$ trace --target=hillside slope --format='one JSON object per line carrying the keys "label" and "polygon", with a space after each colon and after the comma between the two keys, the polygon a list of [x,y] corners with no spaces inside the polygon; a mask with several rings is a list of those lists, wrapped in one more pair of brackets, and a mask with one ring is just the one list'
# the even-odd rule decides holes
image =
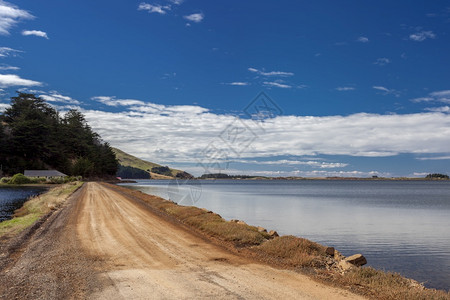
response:
{"label": "hillside slope", "polygon": [[121,150],[116,148],[112,148],[113,152],[115,153],[117,158],[119,162],[122,166],[128,166],[140,169],[146,171],[150,173],[152,179],[171,179],[175,177],[179,173],[184,173],[184,171],[179,170],[170,168],[171,172],[172,172],[172,176],[167,176],[151,172],[151,169],[155,167],[161,167],[163,166],[152,162],[146,161],[129,154]]}

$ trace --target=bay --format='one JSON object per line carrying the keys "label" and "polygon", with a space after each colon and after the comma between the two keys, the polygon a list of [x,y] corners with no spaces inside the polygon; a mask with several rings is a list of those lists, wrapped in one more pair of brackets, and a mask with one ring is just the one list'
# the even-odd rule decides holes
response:
{"label": "bay", "polygon": [[43,192],[46,188],[36,187],[0,187],[0,222],[11,218],[15,210],[21,207],[25,201],[31,197],[39,194]]}
{"label": "bay", "polygon": [[165,181],[147,180],[125,185],[133,188],[187,205],[193,205],[214,211],[226,219],[240,219],[250,224],[276,230],[281,234],[288,234],[307,238],[325,245],[334,247],[347,256],[361,252],[368,260],[368,265],[384,270],[396,272],[424,283],[428,287],[450,290],[450,215],[450,181],[412,181],[314,180],[286,181],[282,180],[217,180]]}

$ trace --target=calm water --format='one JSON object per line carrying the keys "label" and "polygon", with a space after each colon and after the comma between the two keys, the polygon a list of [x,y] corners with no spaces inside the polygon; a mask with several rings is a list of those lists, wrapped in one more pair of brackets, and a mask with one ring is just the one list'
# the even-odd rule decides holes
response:
{"label": "calm water", "polygon": [[188,204],[193,199],[197,202],[193,205],[206,208],[218,213],[226,219],[241,219],[252,225],[259,225],[269,229],[275,229],[281,234],[290,234],[307,238],[329,246],[334,246],[345,255],[360,253],[365,255],[370,265],[380,269],[394,271],[424,283],[429,287],[444,289],[450,289],[450,182],[402,181],[238,181],[227,180],[200,181],[194,187],[186,185],[177,186],[168,181],[155,181],[150,180],[126,185],[144,192],[179,201],[183,195],[188,195],[183,204]]}
{"label": "calm water", "polygon": [[41,188],[31,187],[22,187],[18,188],[14,187],[15,188],[7,187],[0,187],[0,222],[5,220],[10,219],[15,210],[21,207],[26,200],[31,196],[33,196],[42,193],[45,189]]}

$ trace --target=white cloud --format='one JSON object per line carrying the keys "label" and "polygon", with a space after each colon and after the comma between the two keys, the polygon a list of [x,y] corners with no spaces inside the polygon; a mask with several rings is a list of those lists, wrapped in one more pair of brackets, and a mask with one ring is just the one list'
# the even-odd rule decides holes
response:
{"label": "white cloud", "polygon": [[367,37],[361,36],[362,37],[358,37],[357,41],[362,43],[366,43],[370,41],[369,40]]}
{"label": "white cloud", "polygon": [[[324,116],[320,117],[304,116],[279,116],[259,123],[246,119],[236,119],[236,116],[216,114],[200,106],[167,106],[140,101],[138,105],[124,106],[124,112],[108,112],[97,110],[84,110],[87,119],[95,131],[114,146],[145,159],[163,162],[196,162],[205,159],[205,150],[210,145],[227,154],[230,159],[251,159],[278,156],[343,155],[374,157],[392,156],[402,153],[420,154],[449,153],[450,145],[450,114],[432,112],[400,115],[393,114],[385,115],[360,113],[346,116]],[[236,153],[230,150],[229,140],[224,140],[224,130],[237,122],[244,125],[257,135],[250,146],[241,149]],[[327,168],[333,165],[322,165]],[[320,165],[315,166],[320,169]]]}
{"label": "white cloud", "polygon": [[348,166],[348,164],[344,163],[339,163],[315,161],[307,160],[309,161],[289,160],[283,160],[269,161],[247,160],[233,160],[233,162],[243,163],[247,164],[268,165],[305,165],[309,166],[323,168],[321,169],[328,168],[342,168]]}
{"label": "white cloud", "polygon": [[22,51],[14,49],[7,47],[0,47],[0,57],[2,57],[15,56],[17,52],[18,53],[22,52]]}
{"label": "white cloud", "polygon": [[24,10],[20,9],[16,6],[10,3],[0,0],[0,35],[9,35],[10,29],[20,21],[23,20],[30,19],[34,18],[30,13]]}
{"label": "white cloud", "polygon": [[294,76],[294,73],[290,72],[276,71],[267,72],[263,71],[251,67],[247,69],[249,70],[248,71],[264,76],[276,76],[283,77]]}
{"label": "white cloud", "polygon": [[382,86],[373,86],[373,89],[379,90],[381,91],[388,92],[391,91],[387,88]]}
{"label": "white cloud", "polygon": [[390,63],[391,63],[390,59],[386,58],[382,57],[384,58],[378,58],[374,63],[375,65],[384,66]]}
{"label": "white cloud", "polygon": [[434,39],[436,38],[436,34],[435,34],[431,31],[421,31],[410,35],[409,38],[414,41],[421,42],[426,40],[427,39]]}
{"label": "white cloud", "polygon": [[425,108],[426,111],[436,112],[449,113],[450,113],[450,107],[448,106],[443,106],[441,107],[435,107]]}
{"label": "white cloud", "polygon": [[415,98],[410,100],[413,102],[418,103],[423,102],[427,102],[434,101],[435,99],[431,97],[421,97],[419,98]]}
{"label": "white cloud", "polygon": [[0,104],[0,112],[3,112],[8,108],[11,106],[9,104],[1,103]]}
{"label": "white cloud", "polygon": [[189,21],[195,22],[196,23],[200,23],[204,18],[204,14],[202,13],[195,13],[193,14],[192,14],[184,16],[185,19]]}
{"label": "white cloud", "polygon": [[80,102],[68,96],[64,96],[59,93],[55,91],[52,91],[48,94],[43,94],[39,95],[41,98],[49,102],[63,103],[70,104],[80,104]]}
{"label": "white cloud", "polygon": [[291,85],[283,84],[285,83],[273,82],[268,82],[266,81],[262,83],[265,84],[263,85],[270,87],[276,87],[285,89],[289,89],[293,87]]}
{"label": "white cloud", "polygon": [[164,6],[157,4],[151,4],[143,2],[139,4],[138,9],[139,10],[145,10],[151,13],[165,14],[172,8],[169,6]]}
{"label": "white cloud", "polygon": [[339,91],[352,91],[356,89],[353,87],[337,87],[336,90]]}
{"label": "white cloud", "polygon": [[372,88],[376,90],[381,91],[383,95],[395,95],[393,96],[398,97],[400,96],[400,92],[394,89],[389,89],[385,87],[381,86],[373,86]]}
{"label": "white cloud", "polygon": [[422,97],[411,99],[411,101],[416,103],[425,102],[436,102],[450,104],[450,90],[443,90],[441,91],[437,91],[429,93],[429,95],[425,97]]}
{"label": "white cloud", "polygon": [[207,112],[208,110],[199,106],[184,105],[180,105],[168,106],[145,102],[140,100],[130,99],[117,99],[116,97],[104,96],[98,96],[96,97],[92,97],[91,99],[102,103],[108,106],[119,107],[126,107],[132,114],[137,115],[144,113],[145,114],[159,114],[157,113],[166,114],[176,115],[189,114],[201,114]]}
{"label": "white cloud", "polygon": [[[375,171],[371,171],[367,172],[355,170],[349,171],[329,171],[321,170],[305,171],[297,170],[299,171],[289,172],[285,172],[293,174],[292,176],[309,177],[356,177],[360,178],[376,176],[387,177],[391,177],[391,173],[386,173]],[[287,175],[283,175],[281,176],[285,176]]]}
{"label": "white cloud", "polygon": [[170,0],[168,1],[176,5],[180,5],[185,1],[183,0]]}
{"label": "white cloud", "polygon": [[43,84],[40,82],[35,81],[27,79],[24,79],[14,74],[0,74],[0,87],[4,88],[8,87],[17,86],[39,86]]}
{"label": "white cloud", "polygon": [[251,84],[247,82],[232,82],[230,83],[225,83],[226,85],[239,86],[247,86]]}
{"label": "white cloud", "polygon": [[[415,159],[422,160],[450,160],[450,156],[438,156],[436,157],[419,157]],[[430,173],[428,173],[423,174],[426,175]]]}
{"label": "white cloud", "polygon": [[[282,177],[314,177],[318,178],[329,177],[356,177],[360,178],[376,176],[385,177],[392,177],[392,173],[373,171],[368,171],[368,172],[356,170],[342,171],[334,171],[321,169],[317,170],[297,170],[291,171],[269,170],[250,170],[246,169],[245,171],[238,169],[228,168],[230,169],[224,170],[217,169],[217,173],[220,171],[230,175],[244,175],[259,176]],[[185,170],[192,174],[200,175],[204,174],[204,170],[200,167],[188,167],[184,166],[179,168]]]}
{"label": "white cloud", "polygon": [[19,70],[20,68],[18,67],[6,65],[0,65],[0,71],[11,70],[16,71],[14,70]]}
{"label": "white cloud", "polygon": [[55,108],[55,109],[61,113],[61,115],[68,111],[69,110],[76,109],[74,110],[82,111],[83,109],[78,105],[74,105],[70,104],[62,105],[54,104],[56,103],[52,102],[49,104]]}
{"label": "white cloud", "polygon": [[42,37],[46,39],[49,39],[47,33],[39,30],[23,30],[22,33],[22,35],[27,36],[33,36]]}
{"label": "white cloud", "polygon": [[450,90],[445,90],[441,91],[438,91],[430,93],[430,96],[438,98],[446,98],[450,97]]}
{"label": "white cloud", "polygon": [[139,105],[143,105],[146,103],[144,102],[139,100],[129,99],[116,99],[115,97],[103,96],[99,96],[95,97],[91,97],[93,98],[91,99],[102,103],[108,106],[118,107],[119,106],[126,106]]}

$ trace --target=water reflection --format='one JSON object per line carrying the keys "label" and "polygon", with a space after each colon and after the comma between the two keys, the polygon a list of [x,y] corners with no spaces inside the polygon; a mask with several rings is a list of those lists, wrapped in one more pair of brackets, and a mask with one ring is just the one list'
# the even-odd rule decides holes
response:
{"label": "water reflection", "polygon": [[19,187],[21,188],[13,187],[15,188],[9,187],[0,187],[0,222],[11,218],[15,210],[21,207],[26,200],[30,197],[41,193],[45,190],[44,188],[28,187]]}

